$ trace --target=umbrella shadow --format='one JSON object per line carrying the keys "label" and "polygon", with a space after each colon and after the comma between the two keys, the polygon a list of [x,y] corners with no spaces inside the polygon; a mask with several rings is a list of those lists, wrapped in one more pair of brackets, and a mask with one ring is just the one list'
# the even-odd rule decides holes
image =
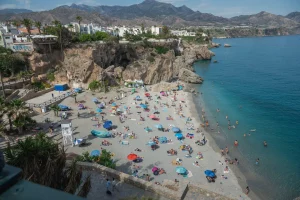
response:
{"label": "umbrella shadow", "polygon": [[95,116],[96,115],[88,112],[83,112],[85,113],[80,113],[80,118],[90,118]]}

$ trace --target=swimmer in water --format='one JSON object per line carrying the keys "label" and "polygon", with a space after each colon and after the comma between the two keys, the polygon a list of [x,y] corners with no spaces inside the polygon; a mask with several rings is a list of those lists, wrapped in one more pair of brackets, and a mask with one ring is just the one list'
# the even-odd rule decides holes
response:
{"label": "swimmer in water", "polygon": [[217,108],[217,112],[220,112],[219,108]]}
{"label": "swimmer in water", "polygon": [[239,124],[239,122],[240,121],[236,120],[236,124]]}
{"label": "swimmer in water", "polygon": [[226,114],[226,119],[228,119],[228,116]]}
{"label": "swimmer in water", "polygon": [[258,157],[255,164],[258,165],[259,163],[259,159]]}
{"label": "swimmer in water", "polygon": [[238,141],[236,139],[234,142],[234,146],[238,146]]}
{"label": "swimmer in water", "polygon": [[267,142],[265,140],[263,143],[265,148],[266,146],[267,148]]}
{"label": "swimmer in water", "polygon": [[246,134],[244,134],[244,137],[246,137]]}

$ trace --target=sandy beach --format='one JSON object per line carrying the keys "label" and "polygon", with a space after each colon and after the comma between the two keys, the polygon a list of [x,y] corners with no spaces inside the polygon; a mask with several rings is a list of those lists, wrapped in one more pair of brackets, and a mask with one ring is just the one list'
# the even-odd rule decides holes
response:
{"label": "sandy beach", "polygon": [[[77,95],[77,101],[82,102],[88,108],[84,110],[78,110],[77,105],[72,97],[67,98],[61,103],[72,108],[68,118],[72,119],[72,123],[74,138],[88,138],[88,145],[83,147],[73,146],[66,146],[66,152],[71,153],[82,154],[83,152],[97,150],[106,149],[115,155],[113,158],[116,162],[117,166],[117,170],[130,174],[133,172],[133,164],[139,167],[137,175],[149,174],[151,177],[151,181],[162,183],[165,179],[170,180],[187,180],[191,182],[199,184],[202,188],[207,189],[234,199],[249,199],[245,194],[245,189],[240,187],[238,180],[227,164],[224,156],[214,150],[211,145],[211,138],[206,131],[201,128],[199,119],[196,108],[193,102],[191,93],[180,91],[177,92],[176,99],[172,106],[173,93],[163,97],[159,92],[152,92],[150,87],[148,87],[152,100],[148,100],[143,89],[137,89],[136,93],[131,94],[131,88],[123,88],[125,96],[121,100],[116,100],[115,97],[122,96],[120,91],[112,91],[108,93],[94,93],[87,91]],[[95,115],[90,112],[96,111],[97,107],[92,98],[96,98],[106,103],[104,120],[110,120],[115,128],[109,132],[120,135],[113,138],[98,138],[91,135],[91,130],[99,130],[104,131],[103,124],[98,116],[101,126],[97,127],[98,121],[92,121],[91,117]],[[42,122],[47,118],[58,125],[54,132],[58,134],[55,138],[61,140],[61,135],[59,125],[60,118],[54,116],[53,111],[33,117],[38,122]],[[127,112],[123,123],[120,122],[119,117],[110,113],[112,107],[108,102],[112,99],[118,105],[119,109],[125,112],[125,106],[130,108],[130,113]],[[158,144],[159,148],[153,151],[147,143],[152,140],[155,136],[164,137],[173,141],[165,144]],[[173,164],[177,158],[182,160],[181,166],[188,170],[188,176],[178,175],[175,171],[176,165]],[[193,134],[194,138],[186,138],[183,140],[178,140],[172,130],[172,127],[179,127],[184,137],[188,133]],[[217,178],[215,183],[209,183],[203,171],[216,169]],[[142,157],[143,161],[139,163],[134,163],[126,158],[130,152]],[[187,156],[188,152],[180,150],[180,145],[190,145],[194,151],[188,159]],[[156,176],[151,171],[153,167],[163,168],[167,173]],[[200,146],[194,143],[198,140],[202,140],[205,137],[208,141],[204,146]],[[144,102],[148,102],[149,111],[147,112],[138,105]],[[169,132],[160,131],[155,127],[160,123],[165,129],[170,128]],[[154,107],[155,105],[159,114],[155,114],[159,120],[154,120],[149,117],[155,112]],[[177,150],[177,155],[170,156],[166,153],[171,149]],[[137,139],[132,139],[122,136],[134,133]],[[109,141],[113,145],[105,146],[101,145],[103,140]],[[196,158],[198,151],[202,153],[203,159]],[[180,104],[182,106],[181,117],[178,113]],[[144,127],[148,127],[153,130],[147,133]],[[225,166],[229,167],[229,172],[224,173]],[[138,96],[142,97],[140,101],[133,100]],[[197,134],[196,129],[200,127],[201,132]],[[166,120],[170,115],[174,120]],[[140,117],[144,117],[145,121],[140,121]],[[188,130],[192,125],[195,130]],[[198,167],[193,163],[198,160]],[[188,116],[191,120],[186,124]],[[122,142],[127,143],[130,145],[123,145]],[[135,151],[137,147],[141,152]],[[80,117],[76,117],[79,111]],[[130,129],[125,131],[126,126]],[[156,98],[160,95],[160,99]]]}

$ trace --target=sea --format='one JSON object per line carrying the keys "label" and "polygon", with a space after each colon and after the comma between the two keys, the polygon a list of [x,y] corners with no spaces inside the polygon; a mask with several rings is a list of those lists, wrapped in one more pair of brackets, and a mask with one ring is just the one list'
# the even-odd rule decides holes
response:
{"label": "sea", "polygon": [[[194,100],[199,107],[204,106],[207,119],[210,125],[209,131],[219,148],[224,148],[228,145],[230,157],[238,159],[240,163],[238,167],[246,179],[246,183],[258,199],[269,200],[291,200],[300,196],[300,35],[286,36],[243,38],[215,39],[213,42],[222,44],[222,47],[210,49],[216,54],[211,61],[198,61],[193,65],[196,71],[204,80],[203,84],[196,86],[201,95]],[[239,144],[237,148],[233,144],[236,139]],[[229,44],[233,47],[225,48],[224,44]],[[230,120],[231,130],[228,129],[228,120]],[[267,141],[267,148],[262,144]],[[259,157],[259,164],[255,163]],[[201,109],[198,113],[201,117]]]}

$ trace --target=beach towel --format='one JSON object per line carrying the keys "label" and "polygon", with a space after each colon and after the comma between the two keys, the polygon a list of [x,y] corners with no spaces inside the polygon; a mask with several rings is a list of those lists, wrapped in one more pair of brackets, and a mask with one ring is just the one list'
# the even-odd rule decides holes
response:
{"label": "beach towel", "polygon": [[224,173],[229,173],[229,171],[224,171]]}

